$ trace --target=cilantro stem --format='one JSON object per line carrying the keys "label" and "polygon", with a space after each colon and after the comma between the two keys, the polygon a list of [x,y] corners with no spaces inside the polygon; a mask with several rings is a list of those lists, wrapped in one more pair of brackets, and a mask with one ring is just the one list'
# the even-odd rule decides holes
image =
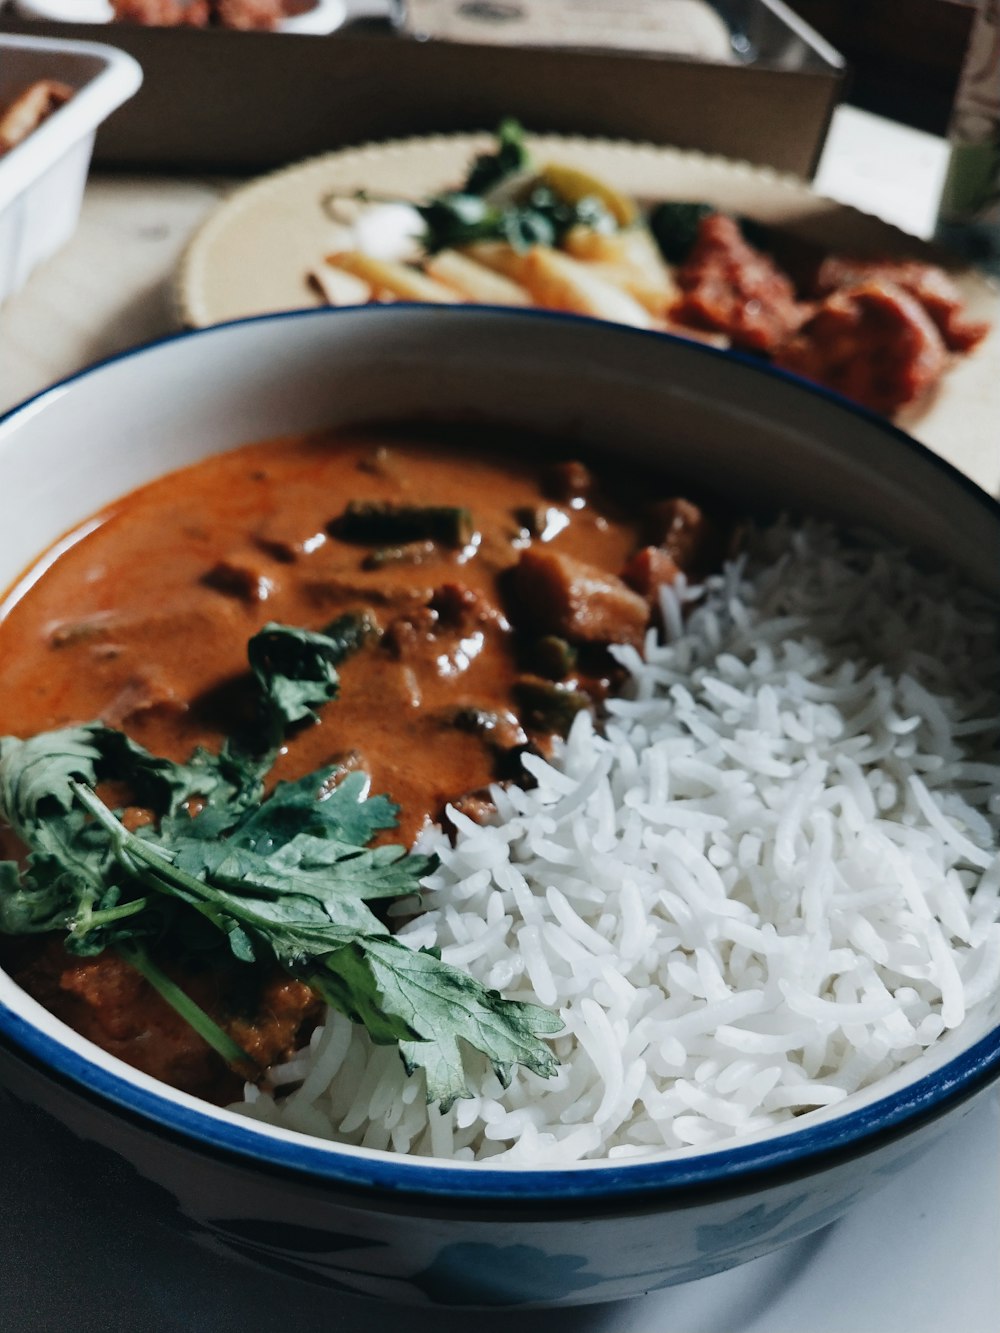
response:
{"label": "cilantro stem", "polygon": [[120,944],[116,947],[119,955],[142,975],[145,979],[175,1011],[187,1023],[229,1064],[255,1064],[251,1057],[220,1027],[174,982],[155,965],[143,950],[134,945]]}
{"label": "cilantro stem", "polygon": [[[561,1028],[561,1019],[534,1006],[508,1001],[429,951],[415,951],[393,937],[363,900],[412,892],[430,861],[390,847],[390,860],[364,845],[386,822],[387,803],[363,814],[356,787],[340,786],[342,811],[334,795],[316,800],[323,771],[282,788],[248,817],[242,809],[230,838],[191,836],[171,826],[165,839],[153,833],[137,836],[100,800],[93,788],[97,770],[80,765],[61,778],[61,808],[71,814],[74,803],[90,815],[88,844],[99,826],[108,837],[108,848],[98,848],[103,869],[108,852],[136,893],[152,905],[158,894],[177,899],[206,918],[226,936],[234,956],[247,963],[269,956],[341,1012],[365,1026],[376,1043],[397,1044],[406,1067],[426,1070],[428,1100],[447,1108],[458,1097],[469,1096],[461,1046],[463,1041],[485,1054],[504,1083],[517,1063],[547,1078],[556,1063],[543,1040]],[[111,942],[188,1025],[229,1064],[255,1063],[197,1004],[152,962],[130,926]],[[285,815],[305,805],[312,814],[289,824]],[[317,856],[312,843],[327,844]],[[271,859],[274,849],[292,851]],[[326,838],[312,832],[313,820]]]}
{"label": "cilantro stem", "polygon": [[225,926],[209,901],[210,888],[206,884],[175,866],[167,853],[148,844],[125,828],[116,817],[87,785],[71,779],[69,784],[74,794],[83,806],[109,833],[116,856],[124,869],[156,891],[168,893],[180,888],[186,902],[224,931]]}
{"label": "cilantro stem", "polygon": [[140,913],[149,906],[148,898],[143,897],[115,907],[96,911],[88,910],[77,919],[72,928],[73,935],[83,935],[96,927],[107,925]]}

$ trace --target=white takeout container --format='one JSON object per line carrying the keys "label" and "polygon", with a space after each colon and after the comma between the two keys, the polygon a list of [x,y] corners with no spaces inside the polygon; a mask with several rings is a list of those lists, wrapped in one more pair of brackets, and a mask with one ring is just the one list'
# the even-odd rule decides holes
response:
{"label": "white takeout container", "polygon": [[113,48],[94,43],[0,34],[0,105],[5,105],[36,79],[53,78],[73,87],[75,95],[25,140],[0,159],[0,303],[23,285],[32,270],[68,240],[76,227],[97,126],[139,89],[143,70],[134,58]]}

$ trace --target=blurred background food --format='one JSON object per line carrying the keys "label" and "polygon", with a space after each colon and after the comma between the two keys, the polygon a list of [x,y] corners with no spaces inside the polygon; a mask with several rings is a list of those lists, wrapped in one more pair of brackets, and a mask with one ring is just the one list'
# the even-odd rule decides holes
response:
{"label": "blurred background food", "polygon": [[494,151],[471,156],[466,171],[441,192],[415,201],[368,202],[364,189],[346,197],[331,193],[321,201],[332,214],[353,204],[358,211],[345,236],[310,272],[313,283],[330,306],[404,300],[537,306],[685,336],[746,352],[836,390],[874,411],[892,416],[904,408],[918,409],[938,389],[952,357],[969,354],[988,336],[989,322],[967,318],[961,292],[942,267],[900,245],[874,255],[849,252],[850,240],[831,231],[826,244],[805,241],[775,226],[698,198],[633,198],[600,174],[560,160],[556,143],[549,158],[533,153],[519,124],[509,118],[500,125]]}
{"label": "blurred background food", "polygon": [[[933,45],[902,34],[892,62],[883,50],[891,28],[878,0],[845,27],[840,12],[807,2],[795,11],[776,0],[634,0],[610,9],[598,0],[317,0],[335,31],[308,41],[272,24],[280,4],[310,13],[305,0],[114,0],[120,22],[66,23],[65,14],[97,12],[66,0],[8,0],[0,25],[24,32],[100,38],[137,55],[145,73],[141,92],[101,125],[95,165],[130,174],[94,184],[95,211],[106,188],[111,226],[122,226],[128,194],[146,236],[162,230],[170,260],[134,246],[127,261],[152,277],[155,298],[94,329],[90,345],[98,353],[160,331],[176,319],[168,272],[214,200],[234,195],[227,215],[240,225],[212,223],[220,242],[206,246],[194,291],[181,294],[179,314],[194,323],[328,300],[337,303],[403,293],[358,273],[358,260],[324,258],[359,247],[337,234],[317,192],[311,198],[266,188],[273,221],[262,229],[265,210],[241,194],[244,177],[348,145],[495,125],[511,111],[530,127],[610,140],[638,140],[694,150],[708,171],[717,154],[728,160],[718,196],[692,185],[689,162],[637,158],[627,170],[613,159],[609,185],[641,201],[704,202],[845,257],[927,262],[928,256],[893,232],[823,198],[829,192],[925,238],[930,235],[946,165],[943,140],[866,110],[875,106],[915,120],[916,85],[941,102],[940,114],[922,107],[922,121],[943,128],[972,25],[969,5],[934,0]],[[808,300],[825,304],[778,359],[891,413],[953,457],[995,409],[993,378],[982,370],[991,351],[947,346],[911,290],[887,302],[882,291],[851,302],[792,271],[797,315]],[[580,253],[579,233],[563,256],[535,255],[530,266],[541,303],[665,327],[666,303],[650,309],[650,291],[607,291],[631,264]],[[456,189],[465,163],[426,175],[405,155],[335,168],[333,184],[409,197]],[[855,371],[868,326],[889,324],[911,347],[889,386],[860,383]],[[410,294],[454,293],[472,258],[452,242],[415,278],[404,272]],[[706,337],[733,342],[733,320],[692,313],[699,298],[686,289],[669,318]],[[968,325],[994,323],[988,293],[958,272],[961,301],[976,289]],[[1000,485],[1000,467],[981,443],[975,475]],[[493,291],[522,292],[531,285],[494,266]],[[808,179],[821,167],[818,191],[767,176],[768,167]],[[40,366],[31,383],[43,382],[51,356],[35,346],[26,356]],[[830,38],[849,40],[855,60],[849,68]],[[93,297],[98,306],[114,303],[114,280]],[[885,86],[868,76],[876,66],[890,71]],[[755,303],[760,293],[736,292],[737,303]],[[482,285],[483,254],[471,273]],[[759,235],[741,240],[761,252]],[[749,186],[750,168],[765,169]]]}
{"label": "blurred background food", "polygon": [[344,22],[347,11],[346,0],[10,0],[12,13],[33,23],[120,24],[159,28],[178,27],[196,29],[215,27],[233,31],[293,32],[319,34],[331,32]]}
{"label": "blurred background food", "polygon": [[8,152],[28,137],[51,115],[73,97],[73,89],[65,83],[51,79],[37,79],[28,84],[13,96],[0,103],[0,155]]}

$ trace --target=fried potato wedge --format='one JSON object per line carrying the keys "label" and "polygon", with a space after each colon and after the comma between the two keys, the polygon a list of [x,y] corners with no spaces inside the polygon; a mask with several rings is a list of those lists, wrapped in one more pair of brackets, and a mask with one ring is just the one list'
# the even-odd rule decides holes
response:
{"label": "fried potato wedge", "polygon": [[524,254],[521,279],[539,305],[553,309],[569,311],[639,328],[651,328],[655,324],[646,308],[629,293],[594,270],[595,266],[579,261],[564,253],[547,247],[537,246]]}
{"label": "fried potato wedge", "polygon": [[374,258],[360,251],[354,250],[333,253],[325,259],[328,265],[354,275],[368,284],[377,298],[387,294],[396,299],[439,304],[459,303],[460,298],[454,290],[417,269],[402,263]]}
{"label": "fried potato wedge", "polygon": [[424,264],[425,272],[432,278],[457,292],[460,298],[476,303],[511,306],[526,306],[531,304],[531,296],[525,288],[502,273],[456,250],[445,249],[429,257]]}
{"label": "fried potato wedge", "polygon": [[50,79],[40,79],[28,86],[0,112],[0,154],[5,153],[19,144],[38,128],[46,119],[73,96],[73,89],[65,83]]}
{"label": "fried potato wedge", "polygon": [[525,286],[523,280],[529,251],[517,251],[509,243],[501,241],[482,241],[462,248],[461,254],[496,273],[506,276],[519,285]]}
{"label": "fried potato wedge", "polygon": [[676,298],[674,289],[670,283],[657,283],[630,266],[618,263],[586,262],[587,270],[634,298],[656,319],[666,318]]}
{"label": "fried potato wedge", "polygon": [[628,233],[624,231],[605,233],[583,225],[576,225],[566,232],[562,242],[563,248],[574,257],[584,261],[611,264],[623,264],[631,262],[630,248],[626,238]]}
{"label": "fried potato wedge", "polygon": [[371,285],[355,274],[325,262],[310,272],[309,277],[312,283],[319,291],[328,305],[338,307],[366,304],[374,298]]}
{"label": "fried potato wedge", "polygon": [[652,237],[643,228],[631,228],[607,235],[578,225],[569,231],[564,240],[564,247],[569,254],[592,265],[600,275],[628,292],[657,317],[665,316],[679,298],[680,293],[671,270],[662,259]]}

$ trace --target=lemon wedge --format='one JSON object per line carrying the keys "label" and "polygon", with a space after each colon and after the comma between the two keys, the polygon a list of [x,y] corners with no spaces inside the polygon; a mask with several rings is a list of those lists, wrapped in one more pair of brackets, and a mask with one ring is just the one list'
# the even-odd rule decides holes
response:
{"label": "lemon wedge", "polygon": [[550,163],[541,168],[537,178],[569,203],[577,203],[588,196],[598,199],[621,227],[629,226],[638,219],[638,210],[634,201],[597,177],[578,168],[558,163]]}

